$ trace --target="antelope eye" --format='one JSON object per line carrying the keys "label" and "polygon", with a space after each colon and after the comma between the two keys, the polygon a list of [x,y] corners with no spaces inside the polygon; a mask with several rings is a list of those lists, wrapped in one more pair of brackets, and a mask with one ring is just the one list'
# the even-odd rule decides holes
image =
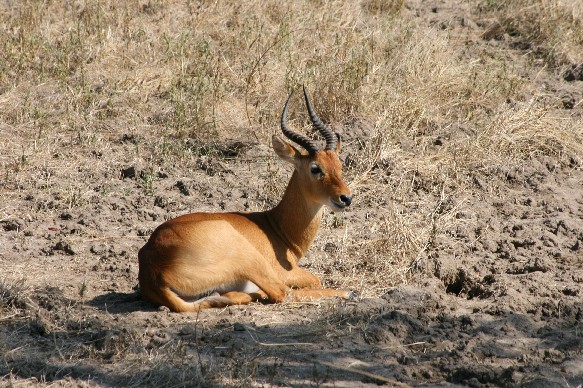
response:
{"label": "antelope eye", "polygon": [[312,165],[310,168],[310,170],[311,174],[316,175],[322,174],[322,172],[321,168],[317,165]]}

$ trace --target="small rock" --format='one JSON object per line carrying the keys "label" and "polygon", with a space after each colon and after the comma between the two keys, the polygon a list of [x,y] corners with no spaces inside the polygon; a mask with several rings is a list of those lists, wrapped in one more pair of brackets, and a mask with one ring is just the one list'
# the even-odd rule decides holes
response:
{"label": "small rock", "polygon": [[4,223],[3,227],[5,231],[21,231],[24,225],[24,222],[20,220],[9,220],[2,222]]}
{"label": "small rock", "polygon": [[65,252],[65,253],[70,255],[74,255],[77,253],[70,244],[62,241],[58,241],[53,248],[53,250],[57,250]]}
{"label": "small rock", "polygon": [[563,76],[564,80],[569,82],[578,81],[583,81],[583,63],[577,65],[575,64],[572,65],[571,68],[566,71],[565,72]]}
{"label": "small rock", "polygon": [[136,169],[134,166],[130,166],[130,167],[123,169],[122,168],[121,175],[122,179],[128,178],[132,179],[136,177],[137,176]]}
{"label": "small rock", "polygon": [[188,188],[183,181],[177,181],[176,186],[182,194],[186,196],[190,196],[190,192]]}

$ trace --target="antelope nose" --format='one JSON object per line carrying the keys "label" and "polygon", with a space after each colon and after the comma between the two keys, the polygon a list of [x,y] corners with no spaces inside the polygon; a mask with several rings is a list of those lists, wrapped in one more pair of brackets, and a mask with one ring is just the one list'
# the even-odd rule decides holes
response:
{"label": "antelope nose", "polygon": [[352,195],[340,195],[339,199],[346,205],[344,206],[349,206],[351,204],[352,200]]}

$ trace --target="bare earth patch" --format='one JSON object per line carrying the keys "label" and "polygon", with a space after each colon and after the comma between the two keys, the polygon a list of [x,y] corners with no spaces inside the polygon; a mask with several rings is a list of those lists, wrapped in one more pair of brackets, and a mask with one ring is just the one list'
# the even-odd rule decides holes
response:
{"label": "bare earth patch", "polygon": [[[412,1],[314,3],[314,10],[292,2],[283,14],[276,3],[252,2],[246,7],[166,2],[54,4],[46,15],[38,4],[0,5],[0,105],[0,386],[378,386],[477,386],[574,387],[583,386],[583,66],[582,15],[559,1],[513,2],[515,8],[496,1]],[[169,218],[194,211],[257,211],[276,205],[292,172],[268,146],[288,91],[304,82],[315,89],[317,110],[343,134],[342,157],[355,202],[346,214],[325,214],[320,232],[303,263],[330,287],[352,289],[359,295],[356,301],[326,300],[308,303],[254,304],[192,314],[175,314],[142,301],[137,286],[137,253],[155,227]],[[292,125],[301,129],[303,117],[296,116]],[[535,29],[528,22],[539,15]]]}

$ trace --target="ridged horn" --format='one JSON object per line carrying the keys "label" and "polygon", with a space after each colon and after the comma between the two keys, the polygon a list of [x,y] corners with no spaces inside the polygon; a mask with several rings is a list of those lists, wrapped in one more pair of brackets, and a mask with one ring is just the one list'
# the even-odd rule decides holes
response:
{"label": "ridged horn", "polygon": [[311,120],[313,125],[324,137],[326,142],[325,150],[336,150],[337,142],[337,134],[332,131],[332,130],[322,123],[320,119],[314,111],[307,93],[306,89],[304,84],[303,88],[307,109]]}
{"label": "ridged horn", "polygon": [[300,145],[305,149],[311,154],[313,154],[319,150],[315,143],[306,137],[300,134],[294,132],[290,130],[287,126],[286,122],[288,106],[293,93],[293,90],[287,100],[284,107],[281,118],[281,129],[284,135],[290,140]]}

